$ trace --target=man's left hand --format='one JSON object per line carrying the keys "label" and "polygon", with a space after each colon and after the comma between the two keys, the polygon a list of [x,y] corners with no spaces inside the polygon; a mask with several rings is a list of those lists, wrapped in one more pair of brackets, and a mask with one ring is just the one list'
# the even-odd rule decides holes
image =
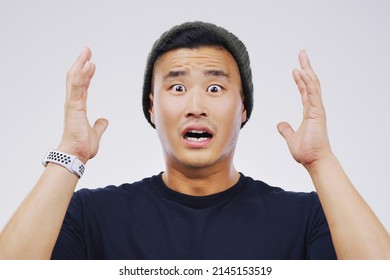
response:
{"label": "man's left hand", "polygon": [[285,122],[281,122],[277,126],[279,132],[286,140],[290,151],[295,160],[303,165],[307,168],[314,164],[322,158],[332,154],[328,138],[326,124],[326,116],[325,111],[321,97],[321,91],[320,82],[312,68],[309,59],[305,50],[302,50],[298,56],[301,69],[293,69],[293,77],[300,93],[303,106],[303,119],[300,126],[297,131],[293,130],[289,123]]}

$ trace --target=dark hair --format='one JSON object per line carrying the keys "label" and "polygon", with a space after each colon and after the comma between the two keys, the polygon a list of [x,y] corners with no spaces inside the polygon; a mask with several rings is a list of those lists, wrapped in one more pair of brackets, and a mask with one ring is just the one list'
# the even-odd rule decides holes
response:
{"label": "dark hair", "polygon": [[240,73],[244,99],[244,106],[247,112],[247,120],[241,124],[242,128],[249,119],[253,106],[253,88],[252,77],[248,53],[244,44],[233,34],[226,30],[211,23],[197,22],[187,22],[172,28],[163,34],[154,44],[148,57],[144,76],[143,95],[143,108],[144,114],[149,123],[154,127],[156,126],[151,122],[149,108],[150,110],[150,100],[149,95],[152,89],[152,79],[154,64],[161,55],[173,50],[183,48],[198,48],[206,46],[217,47],[222,47],[231,53],[237,64]]}

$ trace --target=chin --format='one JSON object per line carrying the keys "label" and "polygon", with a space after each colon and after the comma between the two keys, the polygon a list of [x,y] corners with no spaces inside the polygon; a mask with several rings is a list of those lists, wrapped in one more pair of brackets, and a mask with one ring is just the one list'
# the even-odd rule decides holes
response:
{"label": "chin", "polygon": [[207,153],[203,154],[192,154],[190,153],[181,158],[179,158],[182,165],[186,167],[195,169],[210,168],[227,166],[232,160],[232,156],[229,152],[229,154]]}
{"label": "chin", "polygon": [[191,150],[181,151],[177,153],[170,153],[170,155],[165,154],[166,156],[166,162],[171,162],[170,166],[171,165],[183,168],[194,169],[194,170],[208,168],[219,165],[223,165],[228,162],[230,157],[226,154],[221,154],[216,151],[204,150],[198,150]]}
{"label": "chin", "polygon": [[198,169],[205,168],[209,167],[213,165],[213,161],[210,160],[212,159],[196,158],[190,158],[192,159],[187,159],[181,162],[182,164],[183,165],[190,168]]}

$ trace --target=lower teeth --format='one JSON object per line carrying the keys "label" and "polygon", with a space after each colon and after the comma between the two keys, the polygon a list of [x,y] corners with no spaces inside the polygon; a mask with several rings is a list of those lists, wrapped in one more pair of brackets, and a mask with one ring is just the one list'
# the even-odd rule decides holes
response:
{"label": "lower teeth", "polygon": [[197,138],[193,137],[188,137],[187,140],[193,142],[200,142],[205,141],[209,138],[205,137]]}

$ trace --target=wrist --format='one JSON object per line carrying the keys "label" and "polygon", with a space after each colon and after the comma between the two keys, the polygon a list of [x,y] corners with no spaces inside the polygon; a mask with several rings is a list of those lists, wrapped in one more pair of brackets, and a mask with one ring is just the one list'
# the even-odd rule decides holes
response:
{"label": "wrist", "polygon": [[72,145],[64,143],[62,143],[55,149],[57,150],[64,153],[76,156],[83,164],[86,164],[89,159],[89,158],[82,155],[78,150],[79,149],[74,148]]}
{"label": "wrist", "polygon": [[330,152],[323,155],[316,160],[312,162],[309,164],[305,164],[304,166],[311,175],[315,175],[316,174],[324,167],[331,166],[339,163],[335,155],[330,151]]}
{"label": "wrist", "polygon": [[42,163],[45,167],[50,163],[54,163],[61,166],[65,168],[70,172],[76,174],[80,179],[83,175],[85,170],[85,166],[84,165],[79,159],[77,156],[65,153],[61,151],[51,149],[47,154]]}

